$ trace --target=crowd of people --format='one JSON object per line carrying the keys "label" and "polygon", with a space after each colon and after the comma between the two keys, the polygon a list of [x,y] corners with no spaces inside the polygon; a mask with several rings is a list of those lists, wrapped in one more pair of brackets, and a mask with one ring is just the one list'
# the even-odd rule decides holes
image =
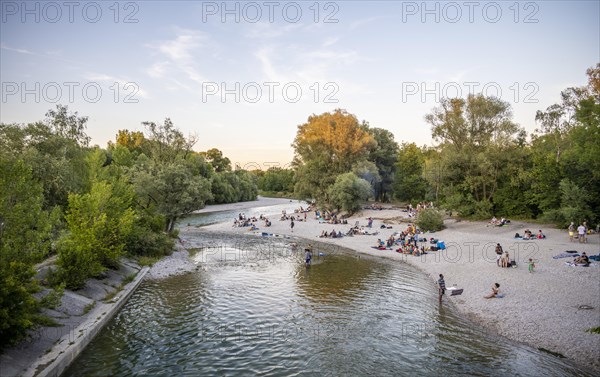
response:
{"label": "crowd of people", "polygon": [[258,219],[254,216],[250,217],[246,217],[245,213],[239,213],[235,219],[234,217],[233,227],[248,227],[252,230],[256,230],[259,228],[255,225],[259,221],[263,221],[265,227],[271,227],[271,222],[266,216],[260,215]]}
{"label": "crowd of people", "polygon": [[327,231],[323,230],[320,236],[318,237],[323,238],[340,238],[344,237],[344,236],[341,231],[337,231],[337,233],[334,228],[329,234]]}
{"label": "crowd of people", "polygon": [[419,202],[414,208],[411,203],[407,205],[405,212],[407,212],[409,218],[415,217],[417,216],[419,212],[425,209],[434,208],[433,202]]}
{"label": "crowd of people", "polygon": [[587,243],[587,236],[590,232],[590,230],[587,225],[587,221],[583,221],[576,229],[573,221],[571,223],[568,228],[570,242],[574,242],[574,239],[578,239],[579,243]]}
{"label": "crowd of people", "polygon": [[502,226],[506,225],[510,223],[510,220],[508,220],[503,217],[499,220],[494,216],[490,221],[488,224],[488,226]]}
{"label": "crowd of people", "polygon": [[523,240],[546,239],[546,236],[541,229],[537,231],[539,232],[538,233],[534,235],[532,231],[528,229],[525,229],[522,236],[518,233],[515,234],[515,238],[520,238]]}

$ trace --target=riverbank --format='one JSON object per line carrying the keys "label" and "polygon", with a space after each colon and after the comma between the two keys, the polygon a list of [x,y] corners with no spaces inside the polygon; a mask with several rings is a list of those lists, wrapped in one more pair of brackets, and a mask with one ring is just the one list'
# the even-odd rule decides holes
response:
{"label": "riverbank", "polygon": [[[585,367],[600,371],[600,335],[585,331],[600,326],[600,296],[597,289],[600,284],[600,266],[596,263],[590,267],[571,267],[564,263],[572,258],[558,259],[551,258],[567,250],[585,251],[590,255],[600,253],[600,241],[598,235],[591,236],[588,244],[570,243],[565,231],[546,227],[542,228],[547,236],[545,240],[525,241],[513,239],[516,232],[522,234],[524,229],[538,230],[540,225],[521,222],[514,222],[504,227],[488,227],[486,223],[450,220],[446,221],[447,228],[440,232],[424,235],[445,241],[447,249],[443,251],[436,251],[420,257],[414,257],[397,253],[392,250],[377,250],[372,248],[379,237],[385,241],[393,232],[405,229],[407,220],[405,212],[397,210],[365,210],[349,219],[349,225],[320,224],[311,212],[307,222],[296,222],[292,233],[289,222],[272,217],[272,227],[265,228],[258,222],[260,231],[291,237],[299,237],[299,243],[315,240],[345,247],[357,252],[384,257],[399,262],[409,263],[429,275],[432,280],[432,289],[439,273],[445,274],[447,286],[456,286],[465,290],[461,296],[447,297],[465,316],[510,339],[565,356]],[[378,235],[348,237],[332,239],[317,237],[324,230],[329,232],[333,230],[345,232],[357,221],[364,226],[369,216],[376,218],[371,231],[379,231]],[[496,265],[494,249],[496,243],[500,243],[518,263],[517,268],[501,268]],[[212,225],[202,228],[209,231],[251,233],[245,228],[233,228],[231,221]],[[492,283],[500,283],[503,299],[484,299],[491,289]],[[536,261],[536,271],[529,274],[526,263],[530,257]],[[379,229],[384,222],[393,229]],[[185,239],[185,227],[180,235]],[[250,216],[260,214],[246,213]]]}
{"label": "riverbank", "polygon": [[[285,198],[277,198],[257,196],[257,200],[242,202],[212,205],[208,205],[201,209],[194,212],[195,214],[215,212],[226,211],[239,210],[243,210],[256,207],[265,207],[289,203],[293,200]],[[297,202],[296,199],[292,201]]]}
{"label": "riverbank", "polygon": [[[53,309],[45,309],[43,313],[57,323],[56,327],[41,327],[31,331],[29,337],[14,347],[6,350],[0,356],[1,376],[59,376],[118,311],[143,280],[149,267],[141,267],[131,260],[124,260],[118,270],[108,270],[103,279],[89,279],[83,289],[75,291],[65,291],[59,306]],[[51,264],[45,263],[38,266],[38,275],[46,273]]]}

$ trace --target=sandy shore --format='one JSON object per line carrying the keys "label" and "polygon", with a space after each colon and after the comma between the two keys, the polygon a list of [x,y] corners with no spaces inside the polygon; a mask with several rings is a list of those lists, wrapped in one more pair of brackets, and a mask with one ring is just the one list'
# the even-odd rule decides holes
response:
{"label": "sandy shore", "polygon": [[[488,227],[485,223],[447,220],[445,230],[425,236],[444,240],[448,248],[444,251],[436,251],[420,257],[407,256],[390,250],[381,251],[372,248],[378,238],[387,239],[393,232],[405,229],[405,213],[398,210],[365,210],[349,219],[349,224],[359,221],[361,225],[366,225],[366,218],[372,216],[375,220],[372,231],[378,230],[380,235],[346,237],[339,239],[317,238],[322,231],[341,230],[344,234],[351,226],[320,224],[311,212],[307,222],[296,222],[292,233],[288,222],[271,216],[272,226],[264,229],[262,221],[257,224],[261,231],[336,244],[359,252],[388,258],[396,262],[406,262],[422,270],[432,278],[432,289],[437,289],[434,284],[439,272],[444,274],[447,286],[456,286],[465,290],[462,296],[445,297],[467,317],[482,324],[487,328],[511,339],[561,354],[588,368],[600,371],[600,335],[589,333],[584,330],[600,326],[600,267],[597,262],[591,267],[571,267],[564,264],[573,258],[557,259],[551,258],[567,250],[585,251],[590,255],[600,253],[600,241],[598,235],[590,236],[588,244],[570,243],[566,231],[542,227],[547,236],[546,240],[524,241],[514,239],[515,232],[522,234],[526,228],[536,231],[541,225],[516,222],[504,227]],[[518,263],[517,268],[501,268],[496,265],[494,249],[496,243],[500,243]],[[232,228],[232,221],[206,226],[205,230],[241,233],[249,233],[246,228]],[[490,292],[492,284],[496,282],[500,284],[504,299],[484,299],[483,296]],[[535,273],[529,273],[526,263],[530,257],[536,261]],[[384,220],[393,229],[379,229]],[[185,238],[185,227],[181,234]]]}
{"label": "sandy shore", "polygon": [[[280,198],[271,198],[258,196],[257,200],[251,201],[233,203],[212,205],[206,205],[203,209],[193,212],[196,213],[206,213],[222,211],[237,210],[242,210],[255,207],[265,207],[282,204],[290,203],[290,199]],[[295,199],[293,202],[297,202]]]}

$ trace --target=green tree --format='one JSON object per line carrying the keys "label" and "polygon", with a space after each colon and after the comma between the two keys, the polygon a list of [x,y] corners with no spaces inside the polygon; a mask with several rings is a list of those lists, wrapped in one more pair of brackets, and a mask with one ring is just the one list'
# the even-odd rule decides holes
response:
{"label": "green tree", "polygon": [[291,169],[285,169],[278,167],[271,167],[265,172],[260,172],[263,173],[259,176],[255,173],[258,178],[257,183],[259,190],[274,192],[293,192],[294,188],[294,171]]}
{"label": "green tree", "polygon": [[216,148],[212,148],[205,152],[201,152],[201,155],[206,159],[208,163],[210,163],[216,172],[222,172],[231,171],[231,162],[229,158],[223,156],[223,152]]}
{"label": "green tree", "polygon": [[369,128],[367,124],[362,124],[367,127],[367,131],[371,134],[378,146],[370,150],[368,159],[374,163],[377,167],[380,180],[374,188],[376,201],[389,201],[391,194],[393,184],[395,180],[395,172],[399,149],[398,143],[394,140],[394,136],[390,131],[380,128]]}
{"label": "green tree", "polygon": [[427,182],[424,177],[425,159],[425,151],[417,146],[415,143],[403,143],[397,155],[397,159],[395,168],[394,193],[395,198],[401,201],[409,202],[421,200],[425,198],[427,191]]}
{"label": "green tree", "polygon": [[139,171],[135,177],[136,191],[146,207],[153,206],[166,218],[165,230],[170,234],[174,231],[176,220],[195,211],[204,207],[207,201],[212,198],[210,185],[210,181],[199,175],[193,175],[193,167],[184,160],[180,160],[172,163],[156,166],[149,171]]}
{"label": "green tree", "polygon": [[443,99],[440,105],[424,118],[432,125],[432,135],[440,144],[441,161],[447,173],[441,190],[445,198],[446,206],[458,210],[463,215],[482,218],[490,216],[494,210],[493,197],[502,183],[502,178],[507,176],[505,168],[515,162],[510,161],[514,151],[524,145],[525,132],[511,120],[512,115],[509,103],[496,98],[479,95],[470,95],[465,99]]}
{"label": "green tree", "polygon": [[356,176],[353,172],[338,175],[334,184],[329,189],[330,204],[339,210],[341,209],[350,213],[353,213],[360,209],[361,203],[369,198],[374,193],[370,183],[363,179]]}
{"label": "green tree", "polygon": [[39,304],[32,294],[38,291],[38,284],[34,277],[33,264],[42,260],[51,250],[54,226],[57,222],[58,212],[51,213],[43,209],[43,186],[33,178],[32,169],[22,161],[0,155],[0,321],[0,348],[8,344],[14,344],[25,335],[27,330],[35,325]]}
{"label": "green tree", "polygon": [[120,259],[125,254],[125,246],[136,219],[135,212],[131,207],[134,196],[133,187],[123,182],[112,184],[105,182],[94,182],[90,192],[86,194],[70,194],[69,199],[69,208],[65,217],[67,224],[68,232],[59,245],[59,256],[57,262],[60,278],[70,288],[81,288],[88,277],[98,275],[108,267],[114,268],[118,266]]}

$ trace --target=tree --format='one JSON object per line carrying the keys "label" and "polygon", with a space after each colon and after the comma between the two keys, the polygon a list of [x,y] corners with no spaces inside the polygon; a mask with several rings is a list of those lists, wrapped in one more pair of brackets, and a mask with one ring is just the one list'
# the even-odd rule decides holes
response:
{"label": "tree", "polygon": [[369,198],[373,193],[370,183],[363,179],[356,176],[353,172],[338,175],[334,184],[329,189],[330,204],[339,210],[341,209],[350,213],[357,211],[361,207],[361,203]]}
{"label": "tree", "polygon": [[370,128],[364,123],[363,125],[372,136],[377,143],[377,147],[370,150],[368,159],[374,163],[377,167],[380,179],[377,185],[374,187],[376,200],[381,201],[386,201],[390,199],[389,195],[392,190],[392,186],[395,179],[395,171],[399,148],[398,143],[394,140],[394,136],[390,131],[380,128]]}
{"label": "tree", "polygon": [[126,130],[119,130],[116,136],[116,146],[120,146],[126,148],[131,152],[141,153],[146,143],[146,140],[142,131],[131,131],[124,129]]}
{"label": "tree", "polygon": [[[600,208],[600,146],[600,92],[598,88],[598,77],[600,77],[600,63],[594,68],[587,69],[588,85],[584,87],[568,88],[561,93],[561,103],[549,106],[544,112],[538,110],[536,118],[541,127],[536,132],[531,145],[533,166],[530,172],[532,184],[532,203],[538,206],[548,219],[561,224],[570,219],[584,217],[590,208],[590,219],[597,219]],[[575,205],[569,200],[565,200],[566,192],[581,194],[580,205]]]}
{"label": "tree", "polygon": [[33,265],[41,260],[51,251],[54,229],[59,214],[55,211],[51,213],[43,209],[43,186],[33,178],[32,169],[22,161],[0,155],[0,322],[0,348],[8,344],[13,344],[24,336],[29,328],[34,326],[39,305],[33,294],[39,290]]}
{"label": "tree", "polygon": [[46,114],[46,118],[45,122],[53,131],[56,135],[73,141],[83,147],[87,147],[91,138],[84,133],[87,127],[88,116],[79,117],[77,112],[69,112],[68,107],[61,105],[57,105],[55,110],[49,110]]}
{"label": "tree", "polygon": [[424,199],[427,191],[427,182],[424,177],[425,159],[425,151],[420,148],[414,143],[403,143],[397,155],[397,159],[395,167],[394,194],[395,198],[399,200],[408,202],[417,201]]}
{"label": "tree", "polygon": [[156,164],[168,164],[173,163],[178,160],[185,160],[192,152],[192,147],[197,142],[197,138],[193,136],[184,137],[183,133],[178,129],[174,125],[170,119],[166,118],[163,124],[158,124],[148,121],[142,123],[148,131],[147,154]]}
{"label": "tree", "polygon": [[223,152],[216,148],[212,148],[205,152],[201,152],[201,154],[212,166],[216,172],[222,172],[231,171],[231,162],[229,158],[223,156]]}
{"label": "tree", "polygon": [[279,167],[271,167],[265,172],[254,173],[257,175],[258,179],[257,183],[260,190],[274,192],[293,192],[294,188],[294,171],[290,169],[283,169]]}
{"label": "tree", "polygon": [[136,174],[135,181],[136,191],[147,206],[155,206],[159,213],[165,216],[166,221],[165,230],[169,233],[173,232],[176,220],[195,211],[204,207],[207,201],[212,198],[209,180],[201,176],[193,174],[193,168],[184,159],[167,164],[161,164],[148,171],[141,171]]}
{"label": "tree", "polygon": [[313,198],[323,203],[327,202],[327,189],[335,180],[338,175],[351,171],[352,167],[356,162],[367,159],[370,149],[376,146],[374,138],[360,126],[356,117],[338,108],[332,113],[326,113],[310,116],[307,123],[298,126],[297,134],[293,144],[295,152],[294,165],[297,169],[296,186],[295,190],[298,195],[305,198]]}
{"label": "tree", "polygon": [[382,179],[379,173],[379,169],[374,162],[367,160],[363,160],[358,162],[353,166],[352,171],[356,176],[365,180],[370,184],[372,188],[374,193],[379,189]]}
{"label": "tree", "polygon": [[69,199],[69,208],[65,217],[67,224],[68,233],[61,241],[59,245],[59,256],[57,262],[59,269],[58,274],[67,287],[76,289],[83,287],[87,278],[98,275],[108,267],[117,267],[120,259],[124,254],[126,242],[132,230],[136,218],[135,211],[131,208],[134,196],[133,188],[124,182],[119,182],[112,184],[105,182],[94,182],[90,192],[85,194],[70,194]]}
{"label": "tree", "polygon": [[496,98],[479,95],[470,95],[465,99],[443,99],[441,105],[424,118],[432,125],[432,136],[440,143],[439,147],[444,167],[448,172],[442,190],[447,204],[457,208],[462,215],[484,218],[490,216],[494,210],[493,197],[506,176],[506,167],[512,164],[511,157],[514,151],[524,144],[524,131],[511,120],[512,115],[509,103]]}

